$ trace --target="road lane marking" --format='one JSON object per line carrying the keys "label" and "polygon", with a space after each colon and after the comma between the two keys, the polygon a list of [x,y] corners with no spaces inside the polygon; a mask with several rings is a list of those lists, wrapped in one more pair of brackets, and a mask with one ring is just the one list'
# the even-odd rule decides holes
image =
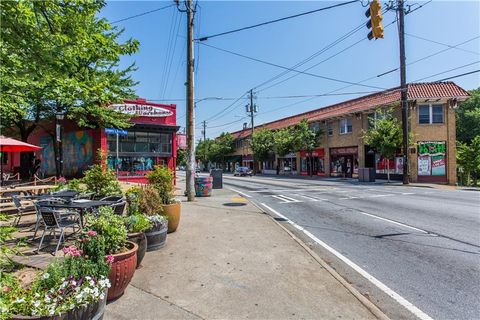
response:
{"label": "road lane marking", "polygon": [[248,198],[249,198],[253,197],[245,193],[232,188],[228,188],[230,187],[226,188],[237,193],[239,193],[239,194],[244,196]]}
{"label": "road lane marking", "polygon": [[300,194],[296,194],[296,195],[309,200],[315,202],[326,200],[327,199],[322,199],[314,197],[302,195]]}
{"label": "road lane marking", "polygon": [[336,188],[329,189],[323,188],[311,188],[305,189],[307,188],[303,188],[301,189],[266,189],[250,191],[252,193],[272,192],[291,192],[310,191],[324,191],[336,189]]}
{"label": "road lane marking", "polygon": [[298,225],[286,217],[264,203],[260,203],[267,209],[293,226],[297,229],[301,231],[305,234],[311,239],[334,255],[345,263],[354,270],[392,298],[420,319],[425,320],[433,320],[432,318],[401,296],[380,281],[364,270],[352,261],[337,251],[321,240],[304,228]]}
{"label": "road lane marking", "polygon": [[395,195],[393,194],[378,194],[380,195],[376,195],[366,196],[369,197],[386,197]]}
{"label": "road lane marking", "polygon": [[272,197],[276,198],[282,201],[282,203],[294,203],[303,202],[292,198],[282,195],[272,195]]}
{"label": "road lane marking", "polygon": [[405,193],[400,193],[403,195],[413,195],[416,193],[403,192]]}

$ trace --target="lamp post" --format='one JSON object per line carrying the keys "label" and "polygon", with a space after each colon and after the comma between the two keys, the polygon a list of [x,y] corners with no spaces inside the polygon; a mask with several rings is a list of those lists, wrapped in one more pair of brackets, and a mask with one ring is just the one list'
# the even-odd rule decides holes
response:
{"label": "lamp post", "polygon": [[61,125],[64,118],[64,113],[62,112],[57,112],[56,115],[56,142],[58,146],[57,164],[59,165],[59,177],[63,177],[63,152],[62,139],[63,141],[62,133],[62,129]]}

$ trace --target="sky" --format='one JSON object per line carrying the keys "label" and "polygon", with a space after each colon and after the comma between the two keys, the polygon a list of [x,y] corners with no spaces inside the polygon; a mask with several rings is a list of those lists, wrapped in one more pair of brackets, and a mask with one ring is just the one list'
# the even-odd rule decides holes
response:
{"label": "sky", "polygon": [[[249,101],[247,92],[252,88],[258,110],[254,119],[256,125],[347,100],[373,92],[398,86],[400,81],[399,70],[376,77],[399,66],[399,42],[394,10],[383,14],[384,39],[367,40],[368,29],[363,24],[368,20],[365,15],[367,0],[353,3],[252,29],[211,38],[195,45],[195,64],[196,140],[201,138],[202,122],[206,121],[206,137],[214,138],[224,131],[231,132],[242,129],[244,122],[251,123],[244,107]],[[135,88],[138,96],[154,102],[177,105],[177,123],[183,131],[185,125],[186,67],[186,14],[178,11],[171,1],[108,1],[100,16],[106,18],[115,25],[125,29],[121,39],[136,38],[140,43],[140,51],[134,55],[122,57],[121,68],[135,62],[138,69],[131,76],[140,83]],[[480,69],[480,1],[408,1],[404,2],[411,12],[405,16],[407,82],[434,81]],[[331,6],[345,1],[198,1],[195,16],[195,39],[308,11]],[[480,87],[480,72],[450,80],[468,90]],[[307,63],[294,68],[301,71],[307,69],[311,75],[288,72],[278,66],[291,68],[315,54]],[[220,50],[225,50],[262,61],[255,61]],[[161,8],[165,9],[138,16],[133,16]],[[357,30],[341,41],[342,36]],[[382,2],[385,10],[387,2]]]}

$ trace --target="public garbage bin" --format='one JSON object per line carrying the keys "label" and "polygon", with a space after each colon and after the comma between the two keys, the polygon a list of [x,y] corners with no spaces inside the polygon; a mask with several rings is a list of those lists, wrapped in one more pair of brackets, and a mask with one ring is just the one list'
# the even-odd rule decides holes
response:
{"label": "public garbage bin", "polygon": [[210,173],[210,175],[213,179],[213,189],[222,189],[223,187],[223,173],[222,169],[212,169]]}
{"label": "public garbage bin", "polygon": [[375,168],[359,168],[358,173],[358,177],[360,182],[375,182]]}
{"label": "public garbage bin", "polygon": [[194,181],[194,185],[195,189],[196,197],[207,197],[211,196],[212,192],[212,177],[208,176],[197,176]]}

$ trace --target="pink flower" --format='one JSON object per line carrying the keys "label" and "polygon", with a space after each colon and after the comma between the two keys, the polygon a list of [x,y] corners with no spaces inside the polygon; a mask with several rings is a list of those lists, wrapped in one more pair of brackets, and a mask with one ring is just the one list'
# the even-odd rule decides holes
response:
{"label": "pink flower", "polygon": [[97,235],[97,232],[92,230],[89,230],[87,233],[88,236],[93,237]]}
{"label": "pink flower", "polygon": [[79,257],[81,256],[81,251],[76,248],[76,247],[72,245],[72,246],[67,247],[63,249],[63,251],[66,256]]}
{"label": "pink flower", "polygon": [[108,264],[112,264],[114,261],[114,257],[111,255],[107,255],[106,258]]}

